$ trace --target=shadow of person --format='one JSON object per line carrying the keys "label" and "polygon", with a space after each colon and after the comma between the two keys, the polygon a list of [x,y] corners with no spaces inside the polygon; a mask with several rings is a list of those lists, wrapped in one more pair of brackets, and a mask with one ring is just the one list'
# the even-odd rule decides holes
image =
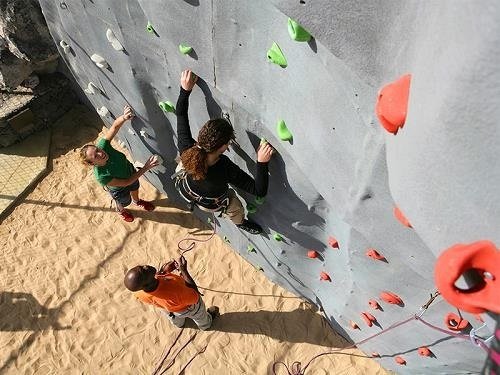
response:
{"label": "shadow of person", "polygon": [[20,292],[0,292],[0,315],[2,318],[0,321],[0,331],[37,331],[51,328],[56,330],[67,329],[71,327],[62,327],[58,321],[59,308],[50,309],[40,304],[32,294]]}
{"label": "shadow of person", "polygon": [[206,106],[210,119],[222,118],[222,110],[218,103],[214,99],[209,87],[205,81],[199,76],[196,84],[197,84],[202,91],[205,98]]}
{"label": "shadow of person", "polygon": [[265,335],[274,339],[281,341],[293,343],[308,343],[328,347],[336,347],[341,348],[349,346],[349,342],[333,331],[325,320],[319,315],[308,309],[298,309],[292,311],[284,312],[268,311],[264,310],[258,311],[230,312],[222,314],[215,319],[211,330],[222,332],[248,334],[258,334]]}

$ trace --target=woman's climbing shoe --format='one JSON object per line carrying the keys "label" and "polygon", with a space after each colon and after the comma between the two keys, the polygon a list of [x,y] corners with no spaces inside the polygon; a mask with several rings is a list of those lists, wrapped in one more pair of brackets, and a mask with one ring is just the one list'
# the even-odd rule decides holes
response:
{"label": "woman's climbing shoe", "polygon": [[237,227],[252,234],[259,234],[263,232],[262,227],[258,224],[252,221],[245,219],[242,224],[237,225]]}
{"label": "woman's climbing shoe", "polygon": [[134,220],[134,216],[128,210],[124,210],[117,213],[122,217],[122,219],[127,222],[133,222]]}
{"label": "woman's climbing shoe", "polygon": [[138,201],[137,201],[136,205],[141,207],[145,210],[148,211],[152,211],[156,208],[155,207],[151,202],[145,201],[141,199]]}

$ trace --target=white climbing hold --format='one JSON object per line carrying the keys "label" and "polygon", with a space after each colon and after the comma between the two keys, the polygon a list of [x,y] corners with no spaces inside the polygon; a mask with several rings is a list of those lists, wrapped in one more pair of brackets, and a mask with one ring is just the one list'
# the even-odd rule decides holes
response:
{"label": "white climbing hold", "polygon": [[71,51],[71,47],[63,40],[61,40],[59,44],[63,50],[65,54],[69,54]]}
{"label": "white climbing hold", "polygon": [[111,44],[114,49],[118,51],[123,51],[124,49],[124,48],[120,42],[116,37],[114,33],[111,29],[107,29],[106,34],[106,36],[108,40]]}
{"label": "white climbing hold", "polygon": [[135,161],[133,164],[136,169],[142,169],[140,168],[144,167],[144,163],[143,163],[139,161]]}
{"label": "white climbing hold", "polygon": [[103,107],[97,109],[98,114],[102,117],[107,117],[105,116],[109,115],[109,111],[105,106],[101,106]]}
{"label": "white climbing hold", "polygon": [[95,54],[94,53],[91,57],[91,59],[98,67],[102,69],[106,69],[109,66],[107,62],[104,58],[99,55]]}
{"label": "white climbing hold", "polygon": [[130,135],[136,135],[134,131],[130,128],[127,129],[127,130]]}
{"label": "white climbing hold", "polygon": [[139,132],[140,134],[143,138],[147,138],[149,136],[147,132],[146,133],[146,128],[142,128]]}
{"label": "white climbing hold", "polygon": [[93,82],[89,82],[89,83],[86,89],[84,89],[84,92],[88,94],[92,94],[100,93],[101,91]]}

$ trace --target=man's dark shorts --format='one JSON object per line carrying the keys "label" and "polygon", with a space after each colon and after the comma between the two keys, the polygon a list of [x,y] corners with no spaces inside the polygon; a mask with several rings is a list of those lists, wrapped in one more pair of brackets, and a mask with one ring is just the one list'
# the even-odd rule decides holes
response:
{"label": "man's dark shorts", "polygon": [[139,189],[140,185],[138,180],[136,180],[133,184],[123,187],[116,189],[108,189],[109,194],[111,195],[113,199],[119,203],[122,207],[125,207],[129,205],[132,201],[132,199],[130,193],[131,191],[135,191]]}

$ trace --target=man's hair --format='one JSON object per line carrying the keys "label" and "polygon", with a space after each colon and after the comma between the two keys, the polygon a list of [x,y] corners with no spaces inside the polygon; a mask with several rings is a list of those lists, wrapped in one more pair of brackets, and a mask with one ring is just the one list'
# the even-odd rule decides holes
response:
{"label": "man's hair", "polygon": [[201,180],[205,178],[208,169],[207,160],[207,154],[215,151],[224,145],[230,142],[230,140],[234,138],[234,129],[228,121],[222,118],[207,121],[198,134],[198,141],[196,145],[184,151],[181,155],[181,160],[184,168],[191,177],[195,180]]}
{"label": "man's hair", "polygon": [[87,154],[86,154],[89,147],[96,147],[95,145],[91,144],[86,144],[80,149],[79,156],[80,161],[84,164],[88,166],[93,165],[92,163],[87,160]]}

